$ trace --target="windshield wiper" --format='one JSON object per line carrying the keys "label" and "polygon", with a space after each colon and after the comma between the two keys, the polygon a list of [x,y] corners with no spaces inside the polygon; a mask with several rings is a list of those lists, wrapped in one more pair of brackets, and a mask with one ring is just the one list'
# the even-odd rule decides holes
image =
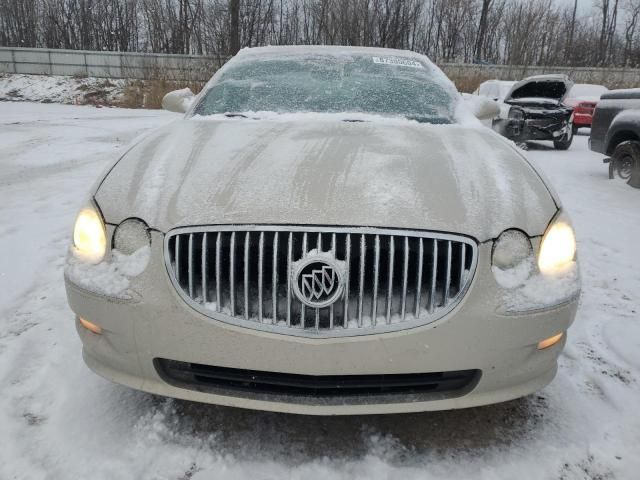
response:
{"label": "windshield wiper", "polygon": [[233,112],[227,112],[223,115],[229,118],[234,118],[238,117],[245,118],[250,118],[246,115],[241,113]]}
{"label": "windshield wiper", "polygon": [[426,123],[439,125],[444,124],[449,124],[453,123],[452,120],[446,117],[438,116],[432,116],[410,115],[406,115],[405,118],[416,121],[419,123]]}

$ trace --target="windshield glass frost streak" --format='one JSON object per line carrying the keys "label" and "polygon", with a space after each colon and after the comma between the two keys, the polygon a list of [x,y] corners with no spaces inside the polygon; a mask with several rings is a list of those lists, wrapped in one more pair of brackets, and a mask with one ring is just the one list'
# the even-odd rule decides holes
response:
{"label": "windshield glass frost streak", "polygon": [[[331,113],[349,112],[389,116],[398,116],[431,123],[452,123],[457,94],[454,88],[441,82],[441,73],[430,66],[405,57],[378,57],[363,55],[292,55],[264,58],[236,59],[223,70],[195,109],[194,114],[199,115],[223,114],[229,112],[249,112],[304,113],[308,112]],[[396,64],[406,61],[409,65]]]}

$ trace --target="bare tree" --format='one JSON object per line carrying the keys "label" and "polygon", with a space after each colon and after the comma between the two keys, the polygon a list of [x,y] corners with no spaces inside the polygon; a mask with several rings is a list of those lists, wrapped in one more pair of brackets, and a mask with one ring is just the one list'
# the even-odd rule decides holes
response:
{"label": "bare tree", "polygon": [[574,0],[573,8],[571,12],[571,15],[568,28],[568,33],[567,40],[565,48],[565,56],[564,54],[565,61],[569,61],[570,56],[573,49],[575,28],[576,26],[576,17],[578,4],[578,0]]}
{"label": "bare tree", "polygon": [[640,16],[640,0],[628,0],[626,6],[627,16],[624,33],[624,44],[623,65],[627,67],[632,56],[632,50],[635,38],[636,38],[636,30]]}
{"label": "bare tree", "polygon": [[497,63],[527,65],[637,65],[640,61],[639,22],[640,0],[598,0],[591,12],[581,12],[576,1],[568,3],[563,0],[153,0],[0,0],[0,45],[120,51],[150,51],[164,53],[204,54],[216,57],[222,62],[241,47],[275,44],[328,44],[381,46],[414,50],[426,54],[436,61],[469,61],[481,59]]}
{"label": "bare tree", "polygon": [[490,7],[493,0],[482,0],[482,5],[478,28],[477,38],[476,39],[474,53],[475,58],[480,59],[482,56],[486,33],[488,20],[489,12]]}
{"label": "bare tree", "polygon": [[240,4],[239,0],[229,0],[230,31],[230,51],[229,53],[233,55],[239,51],[240,47]]}

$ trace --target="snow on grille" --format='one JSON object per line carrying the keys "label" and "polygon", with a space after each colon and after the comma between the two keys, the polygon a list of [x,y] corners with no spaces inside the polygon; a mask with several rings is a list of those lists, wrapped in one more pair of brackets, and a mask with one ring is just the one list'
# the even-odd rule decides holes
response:
{"label": "snow on grille", "polygon": [[[220,320],[248,327],[294,335],[323,336],[358,335],[403,329],[432,322],[450,311],[462,298],[472,279],[476,264],[477,246],[467,237],[430,232],[389,230],[388,229],[242,225],[235,226],[181,228],[168,233],[165,242],[165,259],[172,282],[184,300],[202,313]],[[309,307],[299,300],[293,288],[295,266],[299,262],[314,256],[333,259],[342,269],[342,293],[334,303],[322,308]]]}

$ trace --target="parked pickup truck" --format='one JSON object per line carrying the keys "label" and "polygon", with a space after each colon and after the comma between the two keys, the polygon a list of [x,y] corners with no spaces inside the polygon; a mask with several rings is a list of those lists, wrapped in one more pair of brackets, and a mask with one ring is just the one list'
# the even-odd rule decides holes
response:
{"label": "parked pickup truck", "polygon": [[640,188],[640,89],[628,89],[626,90],[616,90],[603,94],[595,110],[593,117],[589,144],[591,150],[607,155],[603,162],[609,163],[609,177],[613,179],[616,175],[625,180],[632,186]]}

